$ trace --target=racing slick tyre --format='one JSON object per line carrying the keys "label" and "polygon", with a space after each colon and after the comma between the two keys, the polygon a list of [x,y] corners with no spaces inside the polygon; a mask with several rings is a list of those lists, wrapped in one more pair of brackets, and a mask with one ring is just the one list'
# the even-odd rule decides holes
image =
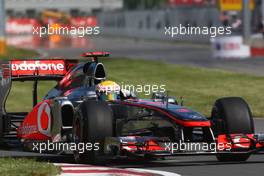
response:
{"label": "racing slick tyre", "polygon": [[[217,100],[214,105],[212,112],[211,121],[212,119],[212,128],[216,136],[222,134],[253,134],[254,132],[254,124],[252,116],[251,111],[246,101],[239,97],[225,97],[227,98],[222,98]],[[218,154],[216,155],[218,160],[221,161],[245,161],[249,158],[250,154],[246,153],[240,154],[229,153],[231,154]]]}
{"label": "racing slick tyre", "polygon": [[[109,137],[113,136],[113,117],[111,109],[106,102],[100,101],[88,100],[81,103],[74,118],[73,123],[73,140],[77,147],[78,147],[76,151],[74,151],[74,158],[77,163],[103,164],[102,163],[102,159],[104,148],[104,141],[105,137]],[[79,148],[80,144],[84,146],[84,150]]]}

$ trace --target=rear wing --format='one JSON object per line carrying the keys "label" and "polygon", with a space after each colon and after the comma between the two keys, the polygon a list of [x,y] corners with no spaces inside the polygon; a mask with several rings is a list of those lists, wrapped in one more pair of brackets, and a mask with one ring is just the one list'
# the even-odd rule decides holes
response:
{"label": "rear wing", "polygon": [[6,113],[5,108],[5,104],[6,100],[11,88],[12,81],[33,81],[33,106],[37,105],[37,88],[38,80],[51,80],[60,81],[64,76],[72,67],[78,63],[78,60],[54,59],[43,59],[39,60],[13,60],[0,63],[0,120],[4,117]]}
{"label": "rear wing", "polygon": [[4,67],[7,73],[9,68],[9,74],[12,80],[24,81],[27,80],[59,80],[63,78],[63,77],[70,69],[72,67],[78,63],[78,60],[55,59],[54,59],[42,59],[38,60],[12,60],[8,62],[10,63],[3,65],[2,63],[2,69],[4,65]]}
{"label": "rear wing", "polygon": [[[70,59],[37,59],[33,60],[12,60],[7,63],[3,64],[1,64],[0,69],[4,68],[6,76],[10,76],[12,81],[13,80],[17,80],[21,81],[30,80],[58,80],[62,79],[65,74],[75,65],[79,62],[78,60]],[[83,57],[91,57],[93,62],[98,62],[98,57],[107,57],[111,54],[108,52],[87,52],[80,55]]]}

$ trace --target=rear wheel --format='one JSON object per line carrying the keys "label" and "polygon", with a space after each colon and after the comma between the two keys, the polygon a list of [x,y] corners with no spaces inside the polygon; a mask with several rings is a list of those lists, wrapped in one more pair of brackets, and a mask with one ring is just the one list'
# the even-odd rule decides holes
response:
{"label": "rear wheel", "polygon": [[105,138],[113,136],[113,123],[112,112],[110,108],[106,102],[100,101],[94,101],[88,100],[90,101],[85,101],[80,105],[76,115],[73,122],[73,141],[78,145],[88,145],[90,149],[92,144],[92,150],[88,150],[83,151],[79,150],[74,151],[74,157],[76,162],[81,163],[90,163],[94,164],[101,163],[100,159],[103,154],[104,148],[104,142]]}
{"label": "rear wheel", "polygon": [[[242,98],[238,97],[228,97],[226,98],[222,98],[217,100],[214,105],[212,112],[212,127],[214,132],[216,136],[222,134],[250,134],[254,133],[254,124],[251,112],[249,107],[247,103]],[[235,154],[229,153],[231,154],[218,154],[216,158],[220,161],[245,161],[249,158],[250,154],[246,153],[240,154]]]}

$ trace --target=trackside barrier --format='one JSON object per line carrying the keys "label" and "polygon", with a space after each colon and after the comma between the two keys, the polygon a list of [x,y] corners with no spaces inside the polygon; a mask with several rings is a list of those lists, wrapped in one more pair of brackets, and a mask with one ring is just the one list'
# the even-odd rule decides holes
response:
{"label": "trackside barrier", "polygon": [[225,59],[232,58],[238,58],[243,59],[247,58],[251,56],[250,49],[251,48],[247,45],[244,45],[242,36],[231,36],[227,37],[219,37],[211,39],[212,49],[212,53],[214,58],[227,58]]}

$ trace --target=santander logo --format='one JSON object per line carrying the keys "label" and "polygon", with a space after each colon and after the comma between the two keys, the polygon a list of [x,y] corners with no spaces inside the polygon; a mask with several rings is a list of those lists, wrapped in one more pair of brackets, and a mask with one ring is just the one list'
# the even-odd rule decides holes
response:
{"label": "santander logo", "polygon": [[57,75],[57,74],[61,75],[65,74],[65,65],[64,60],[25,60],[23,61],[17,60],[13,61],[11,61],[12,76],[27,75],[35,75],[36,73],[39,75],[48,75],[53,74]]}

